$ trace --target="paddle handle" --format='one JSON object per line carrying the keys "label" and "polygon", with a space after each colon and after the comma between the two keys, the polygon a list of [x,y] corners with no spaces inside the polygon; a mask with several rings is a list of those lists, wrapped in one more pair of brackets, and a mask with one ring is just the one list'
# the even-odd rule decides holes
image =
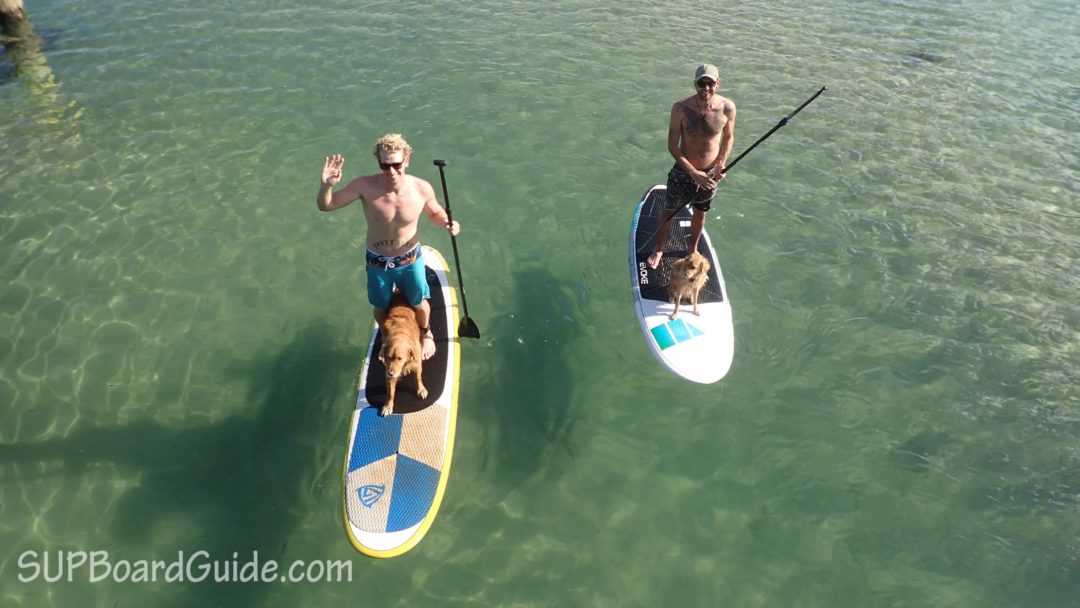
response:
{"label": "paddle handle", "polygon": [[726,164],[724,172],[725,174],[758,145],[764,141],[776,131],[787,124],[789,120],[826,90],[828,86],[823,86],[818,91],[789,114],[783,118],[768,132],[761,137],[731,162]]}
{"label": "paddle handle", "polygon": [[[459,287],[461,292],[463,310],[465,318],[469,317],[464,285],[463,285],[460,261],[456,241],[456,237],[451,233],[451,241]],[[441,184],[444,197],[445,207],[449,224],[453,223],[450,200],[448,192],[444,170],[448,162],[441,159],[437,159],[432,162],[439,168]]]}

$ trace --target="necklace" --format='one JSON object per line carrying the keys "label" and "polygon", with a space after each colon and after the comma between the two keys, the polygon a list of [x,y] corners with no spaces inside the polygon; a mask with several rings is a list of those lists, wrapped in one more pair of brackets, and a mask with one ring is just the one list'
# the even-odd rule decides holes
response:
{"label": "necklace", "polygon": [[705,105],[704,109],[701,109],[701,104],[699,98],[695,97],[695,105],[697,106],[702,117],[706,116],[707,112],[711,111],[710,103],[707,100],[704,105]]}

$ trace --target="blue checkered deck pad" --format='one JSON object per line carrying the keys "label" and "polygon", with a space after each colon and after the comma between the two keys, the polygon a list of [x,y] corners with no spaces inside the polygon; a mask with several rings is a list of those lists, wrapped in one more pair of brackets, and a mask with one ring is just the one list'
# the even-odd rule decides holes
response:
{"label": "blue checkered deck pad", "polygon": [[362,410],[356,438],[355,438],[349,465],[350,472],[397,453],[400,441],[403,416],[392,416],[380,417],[376,408],[369,407]]}
{"label": "blue checkered deck pad", "polygon": [[418,413],[383,417],[378,415],[378,408],[368,407],[361,411],[348,468],[348,477],[352,480],[350,492],[354,493],[349,518],[357,526],[370,532],[397,532],[419,524],[430,511],[440,481],[442,456],[431,444],[438,442],[427,434],[432,430],[442,428],[444,408],[435,406]]}

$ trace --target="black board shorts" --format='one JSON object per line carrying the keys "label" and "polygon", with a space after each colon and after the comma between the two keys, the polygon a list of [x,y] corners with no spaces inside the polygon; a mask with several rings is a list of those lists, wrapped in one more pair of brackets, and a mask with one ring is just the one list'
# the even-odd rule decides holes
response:
{"label": "black board shorts", "polygon": [[[715,188],[709,189],[702,188],[695,183],[692,177],[677,161],[669,172],[667,179],[667,200],[665,208],[669,210],[689,205],[694,209],[703,213],[709,211],[716,192]],[[707,173],[712,177],[715,169],[710,169]]]}

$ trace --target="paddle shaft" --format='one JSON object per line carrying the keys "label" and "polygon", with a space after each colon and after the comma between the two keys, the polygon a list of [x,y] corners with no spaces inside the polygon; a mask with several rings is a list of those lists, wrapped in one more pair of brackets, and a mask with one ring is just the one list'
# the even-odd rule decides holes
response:
{"label": "paddle shaft", "polygon": [[[463,282],[460,262],[456,240],[456,236],[451,233],[451,241],[459,287],[461,292],[463,310],[466,323],[470,326],[475,326],[469,317],[467,304]],[[434,163],[439,169],[441,183],[444,196],[445,207],[449,224],[453,223],[450,201],[445,177],[444,168],[447,164],[445,160],[435,160]]]}
{"label": "paddle shaft", "polygon": [[[818,91],[789,114],[783,118],[774,126],[731,162],[726,165],[723,173],[724,175],[734,167],[738,162],[779,129],[787,124],[789,120],[820,95],[827,90],[827,86],[823,86]],[[691,202],[687,201],[674,210],[661,222],[661,226],[667,224],[673,217]]]}

